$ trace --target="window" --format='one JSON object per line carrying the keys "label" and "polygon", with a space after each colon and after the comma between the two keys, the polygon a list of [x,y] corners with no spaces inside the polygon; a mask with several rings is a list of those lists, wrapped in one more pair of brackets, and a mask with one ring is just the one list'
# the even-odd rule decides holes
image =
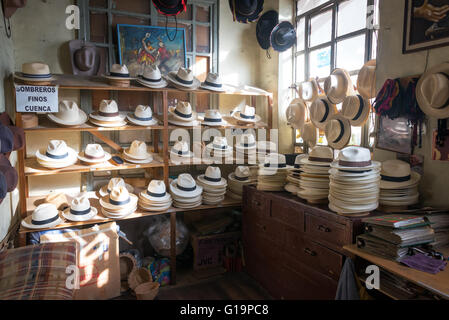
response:
{"label": "window", "polygon": [[[294,58],[295,82],[299,83],[311,78],[316,78],[322,88],[325,79],[334,68],[345,68],[351,76],[354,86],[357,82],[357,77],[359,70],[365,62],[376,58],[377,40],[376,30],[378,7],[378,0],[296,0],[296,22],[298,38]],[[360,145],[372,148],[373,140],[369,138],[374,129],[374,116],[372,113],[364,127],[353,127],[350,145]],[[302,151],[304,148],[300,132],[294,132],[297,149]],[[317,144],[327,144],[324,133],[321,129]],[[341,110],[341,104],[336,107]]]}

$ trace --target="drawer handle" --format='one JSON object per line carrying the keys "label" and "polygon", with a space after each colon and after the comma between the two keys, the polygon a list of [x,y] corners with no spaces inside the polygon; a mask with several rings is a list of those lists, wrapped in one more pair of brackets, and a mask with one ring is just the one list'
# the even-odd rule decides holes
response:
{"label": "drawer handle", "polygon": [[330,228],[323,225],[319,225],[318,227],[318,231],[319,229],[320,231],[328,233],[332,231],[331,230]]}
{"label": "drawer handle", "polygon": [[316,256],[317,255],[316,252],[308,248],[305,248],[304,251],[307,255],[308,254],[312,256]]}

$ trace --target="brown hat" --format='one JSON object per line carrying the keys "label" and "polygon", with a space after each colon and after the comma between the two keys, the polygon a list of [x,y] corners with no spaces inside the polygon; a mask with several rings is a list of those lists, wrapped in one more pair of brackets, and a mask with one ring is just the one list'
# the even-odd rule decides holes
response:
{"label": "brown hat", "polygon": [[5,18],[10,18],[15,12],[18,8],[21,8],[25,6],[27,0],[2,0],[4,15]]}
{"label": "brown hat", "polygon": [[69,42],[69,46],[71,58],[73,74],[76,75],[83,75],[88,76],[101,74],[105,69],[105,60],[102,53],[101,49],[97,47],[92,43],[81,40],[73,40]]}

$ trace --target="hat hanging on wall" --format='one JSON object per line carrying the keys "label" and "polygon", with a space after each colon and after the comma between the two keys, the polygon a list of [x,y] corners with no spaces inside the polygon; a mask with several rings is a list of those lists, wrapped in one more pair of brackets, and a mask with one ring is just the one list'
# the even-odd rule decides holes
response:
{"label": "hat hanging on wall", "polygon": [[69,47],[71,59],[72,67],[72,71],[74,75],[82,75],[86,76],[99,75],[105,70],[105,59],[103,51],[92,43],[81,40],[73,40],[69,42]]}
{"label": "hat hanging on wall", "polygon": [[376,60],[371,60],[366,62],[364,66],[360,69],[357,80],[357,90],[361,96],[367,99],[372,99],[376,97]]}
{"label": "hat hanging on wall", "polygon": [[292,47],[296,42],[296,32],[293,25],[287,21],[283,21],[274,27],[271,33],[270,37],[270,41],[271,45],[275,51],[283,52]]}
{"label": "hat hanging on wall", "polygon": [[279,22],[278,12],[274,10],[271,10],[264,13],[259,19],[257,23],[256,30],[256,34],[257,40],[261,48],[265,50],[269,49],[271,45],[270,41],[270,37],[271,33],[274,28]]}
{"label": "hat hanging on wall", "polygon": [[[154,0],[152,1],[158,12],[166,17],[165,26],[166,34],[169,41],[175,40],[178,31],[177,20],[176,16],[182,12],[186,12],[187,0]],[[171,39],[168,32],[168,16],[174,16],[176,25],[175,28],[175,34]]]}
{"label": "hat hanging on wall", "polygon": [[252,22],[256,21],[259,17],[259,16],[263,9],[264,0],[229,0],[230,9],[233,15],[233,21],[237,21],[241,23],[245,23]]}
{"label": "hat hanging on wall", "polygon": [[[11,36],[11,27],[9,19],[10,19],[12,15],[16,12],[17,9],[26,6],[26,4],[27,0],[2,0],[1,2],[3,13],[5,29],[7,37],[10,38]],[[8,24],[7,22],[8,19]]]}

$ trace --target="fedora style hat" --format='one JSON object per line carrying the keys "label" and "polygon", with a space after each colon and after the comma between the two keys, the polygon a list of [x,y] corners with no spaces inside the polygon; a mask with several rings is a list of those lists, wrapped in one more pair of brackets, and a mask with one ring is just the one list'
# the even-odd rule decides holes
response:
{"label": "fedora style hat", "polygon": [[228,145],[226,137],[215,136],[213,142],[207,145],[206,148],[213,150],[222,151],[224,152],[229,150],[231,149]]}
{"label": "fedora style hat", "polygon": [[226,186],[227,184],[226,179],[222,178],[221,173],[220,167],[208,166],[204,174],[198,176],[197,178],[200,183],[204,185],[213,186],[217,187],[218,186]]}
{"label": "fedora style hat", "polygon": [[176,71],[172,71],[168,73],[167,78],[170,84],[174,86],[179,89],[188,90],[193,90],[198,89],[201,83],[195,76],[194,78],[193,72],[192,70],[181,67],[180,67],[176,73]]}
{"label": "fedora style hat", "polygon": [[256,21],[259,17],[259,16],[263,9],[264,0],[229,0],[230,9],[233,15],[233,21],[237,21],[241,23],[245,23],[252,22]]}
{"label": "fedora style hat", "polygon": [[59,111],[56,113],[51,113],[47,114],[48,118],[59,125],[66,126],[78,126],[84,124],[87,120],[87,116],[85,112],[79,108],[76,102],[67,100],[63,100],[59,102]]}
{"label": "fedora style hat", "polygon": [[37,150],[35,154],[37,160],[42,166],[50,168],[61,168],[69,166],[75,164],[77,160],[77,152],[71,148],[66,145],[65,141],[61,140],[50,140],[45,151],[41,150]]}
{"label": "fedora style hat", "polygon": [[365,99],[360,95],[355,95],[351,96],[347,96],[344,100],[342,106],[342,110],[341,112],[343,116],[349,120],[352,126],[362,126],[368,120],[370,109],[370,104],[369,100]]}
{"label": "fedora style hat", "polygon": [[257,144],[257,153],[259,156],[264,158],[266,155],[272,153],[276,153],[278,148],[276,143],[271,141],[258,141]]}
{"label": "fedora style hat", "polygon": [[211,91],[218,92],[224,92],[226,91],[221,81],[221,80],[220,76],[216,73],[208,73],[208,74],[205,81],[201,84],[201,88],[204,89]]}
{"label": "fedora style hat", "polygon": [[274,27],[271,33],[270,38],[271,45],[275,51],[283,52],[291,48],[296,42],[296,32],[294,26],[290,22],[286,21],[282,21]]}
{"label": "fedora style hat", "polygon": [[325,79],[324,86],[324,90],[327,97],[330,102],[334,104],[338,104],[342,102],[346,96],[355,94],[352,81],[348,72],[343,69],[338,68],[333,70],[330,76]]}
{"label": "fedora style hat", "polygon": [[357,80],[357,90],[362,97],[366,99],[372,99],[376,97],[376,60],[370,60],[360,69]]}
{"label": "fedora style hat", "polygon": [[297,98],[292,101],[286,110],[286,116],[288,124],[294,128],[295,129],[302,130],[304,126],[308,113],[308,109],[306,105],[302,99]]}
{"label": "fedora style hat", "polygon": [[5,18],[9,19],[16,11],[16,10],[25,6],[27,1],[25,0],[1,0],[3,1],[2,6],[3,4],[4,16]]}
{"label": "fedora style hat", "polygon": [[127,117],[128,121],[132,123],[133,124],[140,126],[152,126],[158,124],[158,120],[157,119],[153,117],[153,113],[150,106],[138,105],[133,113],[128,114]]}
{"label": "fedora style hat", "polygon": [[200,196],[202,193],[203,189],[201,186],[197,186],[195,179],[188,173],[184,173],[179,175],[177,179],[172,180],[170,186],[170,190],[174,198],[178,197],[185,198],[194,198]]}
{"label": "fedora style hat", "polygon": [[165,88],[168,84],[166,80],[162,78],[162,76],[158,66],[151,64],[147,66],[145,66],[145,67],[142,75],[137,78],[137,82],[147,87],[156,89]]}
{"label": "fedora style hat", "polygon": [[131,77],[128,69],[126,65],[114,64],[113,64],[109,73],[104,76],[105,78],[113,80],[130,80],[135,78]]}
{"label": "fedora style hat", "polygon": [[95,75],[99,75],[101,71],[105,69],[105,61],[104,57],[100,48],[96,47],[94,43],[83,41],[85,40],[71,40],[69,43],[69,48],[71,57],[72,71],[74,75],[91,76]]}
{"label": "fedora style hat", "polygon": [[85,149],[85,151],[78,154],[78,159],[83,162],[90,164],[96,164],[108,161],[111,159],[111,154],[107,152],[105,152],[100,144],[88,144]]}
{"label": "fedora style hat", "polygon": [[316,100],[317,99],[319,94],[318,91],[318,85],[315,79],[311,78],[309,81],[305,81],[299,84],[298,87],[298,94],[300,98],[304,101],[308,102],[312,102]]}
{"label": "fedora style hat", "polygon": [[416,87],[416,96],[420,109],[427,115],[439,119],[444,119],[449,118],[449,63],[443,63],[430,69],[421,76]]}
{"label": "fedora style hat", "polygon": [[237,151],[243,152],[246,150],[256,150],[257,146],[256,139],[254,135],[250,133],[245,133],[240,135],[237,139],[238,141],[235,147]]}
{"label": "fedora style hat", "polygon": [[129,148],[124,149],[123,153],[124,155],[125,160],[134,163],[149,163],[153,161],[153,157],[151,153],[148,150],[146,143],[142,141],[134,140],[131,144]]}
{"label": "fedora style hat", "polygon": [[341,149],[346,146],[349,142],[351,137],[351,126],[349,120],[344,117],[339,113],[331,117],[326,125],[325,130],[325,135],[329,146],[335,149]]}
{"label": "fedora style hat", "polygon": [[318,98],[314,100],[310,107],[310,118],[313,124],[318,128],[324,130],[330,118],[338,112],[336,106],[330,102],[327,98],[323,97],[322,98]]}
{"label": "fedora style hat", "polygon": [[285,155],[276,153],[269,153],[265,158],[265,159],[264,163],[259,166],[262,167],[266,169],[291,169],[292,167],[287,165]]}
{"label": "fedora style hat", "polygon": [[141,197],[142,197],[151,202],[160,203],[169,202],[169,200],[171,205],[171,198],[170,194],[166,192],[166,186],[164,182],[165,181],[157,180],[152,180],[149,184],[147,190],[141,192]]}
{"label": "fedora style hat", "polygon": [[32,62],[30,63],[24,63],[22,66],[22,72],[15,73],[15,78],[25,81],[30,82],[37,82],[35,83],[43,82],[47,82],[55,80],[51,73],[50,74],[50,69],[48,65],[44,63],[40,62]]}
{"label": "fedora style hat", "polygon": [[100,103],[99,110],[94,112],[89,115],[90,121],[97,125],[106,126],[110,125],[115,126],[119,126],[126,125],[126,122],[124,121],[126,114],[119,112],[118,106],[116,100],[102,100]]}
{"label": "fedora style hat", "polygon": [[223,119],[221,114],[219,110],[213,109],[209,109],[205,111],[204,119],[203,117],[202,122],[203,125],[212,126],[223,126],[227,125],[227,122]]}
{"label": "fedora style hat", "polygon": [[260,121],[261,117],[255,114],[255,108],[247,105],[244,106],[241,112],[236,112],[231,116],[235,119],[241,122],[250,123],[255,123]]}
{"label": "fedora style hat", "polygon": [[99,191],[100,196],[103,197],[110,193],[115,187],[119,187],[121,186],[125,187],[128,191],[129,193],[133,193],[134,192],[134,188],[130,185],[125,183],[125,181],[121,178],[111,178],[107,185],[102,186],[100,190]]}
{"label": "fedora style hat", "polygon": [[306,165],[323,166],[328,167],[334,160],[334,154],[333,150],[329,147],[325,146],[316,146],[314,147],[313,147],[308,156],[309,157],[304,157],[300,160],[302,165]]}
{"label": "fedora style hat", "polygon": [[60,212],[55,205],[49,203],[45,203],[36,207],[33,212],[32,215],[28,216],[22,220],[21,225],[26,228],[31,229],[40,229],[51,228],[63,223],[63,218],[62,220],[60,216]]}
{"label": "fedora style hat", "polygon": [[399,160],[387,160],[382,163],[380,189],[398,189],[412,186],[418,184],[420,180],[421,176],[416,172],[411,170],[409,163]]}
{"label": "fedora style hat", "polygon": [[229,174],[228,177],[229,181],[236,182],[234,183],[239,183],[250,182],[250,171],[249,167],[245,166],[239,166],[237,167],[236,167],[235,171]]}
{"label": "fedora style hat", "polygon": [[169,107],[168,111],[170,115],[171,115],[173,119],[184,122],[191,122],[197,119],[197,115],[196,112],[192,111],[191,103],[182,101],[178,101],[176,107]]}
{"label": "fedora style hat", "polygon": [[189,158],[193,157],[193,153],[190,150],[189,145],[187,142],[183,141],[177,141],[170,151],[171,154],[178,157],[182,157]]}
{"label": "fedora style hat", "polygon": [[380,162],[374,161],[371,160],[371,154],[369,149],[361,147],[354,146],[350,146],[341,150],[338,155],[337,160],[332,163],[330,167],[346,171],[367,171],[365,170],[380,168],[381,165]]}
{"label": "fedora style hat", "polygon": [[63,217],[68,220],[77,222],[82,221],[87,221],[91,219],[96,216],[98,212],[96,208],[91,206],[89,199],[85,196],[81,196],[73,199],[69,208],[68,208],[62,212]]}
{"label": "fedora style hat", "polygon": [[257,40],[262,49],[266,50],[270,48],[271,44],[270,41],[270,36],[272,31],[279,21],[279,16],[277,11],[273,10],[269,10],[262,15],[258,20],[256,28],[256,34]]}
{"label": "fedora style hat", "polygon": [[126,187],[121,186],[117,187],[114,187],[110,193],[100,199],[100,204],[104,210],[101,211],[109,217],[116,218],[121,218],[128,215],[132,213],[136,210],[137,206],[138,198],[136,195],[129,193]]}
{"label": "fedora style hat", "polygon": [[317,142],[318,133],[318,129],[315,126],[311,121],[304,123],[304,127],[302,131],[301,129],[301,136],[304,142],[308,144],[310,146],[315,146]]}
{"label": "fedora style hat", "polygon": [[184,11],[186,11],[186,8],[187,0],[152,0],[153,3],[159,13],[166,16],[175,16]]}

